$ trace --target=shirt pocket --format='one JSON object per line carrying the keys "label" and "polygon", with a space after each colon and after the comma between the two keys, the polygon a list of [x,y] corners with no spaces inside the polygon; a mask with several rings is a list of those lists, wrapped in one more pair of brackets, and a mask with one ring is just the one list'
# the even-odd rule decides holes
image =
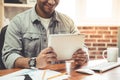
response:
{"label": "shirt pocket", "polygon": [[24,49],[26,56],[32,57],[37,55],[38,54],[40,50],[39,51],[40,47],[40,34],[35,34],[31,33],[33,34],[28,33],[24,35],[23,38]]}

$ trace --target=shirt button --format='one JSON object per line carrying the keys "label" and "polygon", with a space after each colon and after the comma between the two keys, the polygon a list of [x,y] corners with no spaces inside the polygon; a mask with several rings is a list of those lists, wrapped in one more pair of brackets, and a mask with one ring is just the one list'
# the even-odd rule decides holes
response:
{"label": "shirt button", "polygon": [[45,28],[42,28],[42,30],[45,30]]}
{"label": "shirt button", "polygon": [[43,41],[46,42],[46,40]]}

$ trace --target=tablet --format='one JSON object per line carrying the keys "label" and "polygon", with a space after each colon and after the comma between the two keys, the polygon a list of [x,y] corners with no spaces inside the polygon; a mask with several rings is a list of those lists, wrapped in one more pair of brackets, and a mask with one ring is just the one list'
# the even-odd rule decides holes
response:
{"label": "tablet", "polygon": [[74,52],[80,48],[82,48],[84,46],[84,42],[85,36],[84,34],[50,34],[48,40],[48,46],[53,48],[57,55],[57,59],[60,60],[62,60],[71,59]]}

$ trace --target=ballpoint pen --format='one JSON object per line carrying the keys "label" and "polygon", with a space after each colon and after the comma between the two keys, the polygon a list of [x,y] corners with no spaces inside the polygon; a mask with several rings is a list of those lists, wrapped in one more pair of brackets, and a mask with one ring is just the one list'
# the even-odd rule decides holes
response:
{"label": "ballpoint pen", "polygon": [[61,76],[66,74],[66,72],[62,73],[59,73],[61,74],[54,75],[48,78],[47,80],[50,80],[57,77]]}
{"label": "ballpoint pen", "polygon": [[46,70],[45,69],[42,76],[42,80],[44,80],[45,74],[46,74]]}

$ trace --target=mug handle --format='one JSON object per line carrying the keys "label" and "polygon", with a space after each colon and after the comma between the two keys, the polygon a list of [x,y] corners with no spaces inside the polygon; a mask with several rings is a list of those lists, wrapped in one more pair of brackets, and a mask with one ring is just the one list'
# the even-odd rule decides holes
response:
{"label": "mug handle", "polygon": [[107,52],[107,50],[104,50],[102,53],[102,54],[103,59],[107,59],[105,57],[105,52]]}

